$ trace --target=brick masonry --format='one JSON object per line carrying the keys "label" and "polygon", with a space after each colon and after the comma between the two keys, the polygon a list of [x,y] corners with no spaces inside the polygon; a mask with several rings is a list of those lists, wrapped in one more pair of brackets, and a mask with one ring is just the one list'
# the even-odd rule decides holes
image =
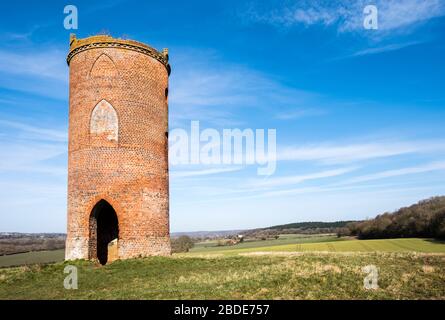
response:
{"label": "brick masonry", "polygon": [[96,36],[84,39],[77,39],[73,35],[70,40],[70,52],[67,59],[70,69],[68,172],[68,203],[66,259],[96,259],[97,242],[96,237],[97,230],[92,211],[100,199],[107,202],[114,208],[118,222],[118,250],[117,255],[119,259],[153,255],[170,255],[169,217],[168,142],[168,81],[170,70],[167,51],[159,52],[136,41],[116,39],[106,36]]}

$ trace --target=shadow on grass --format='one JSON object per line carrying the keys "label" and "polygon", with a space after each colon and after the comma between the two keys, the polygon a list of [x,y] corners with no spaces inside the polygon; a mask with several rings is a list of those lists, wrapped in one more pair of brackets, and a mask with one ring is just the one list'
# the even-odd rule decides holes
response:
{"label": "shadow on grass", "polygon": [[426,241],[436,244],[440,244],[445,245],[445,239],[425,239]]}

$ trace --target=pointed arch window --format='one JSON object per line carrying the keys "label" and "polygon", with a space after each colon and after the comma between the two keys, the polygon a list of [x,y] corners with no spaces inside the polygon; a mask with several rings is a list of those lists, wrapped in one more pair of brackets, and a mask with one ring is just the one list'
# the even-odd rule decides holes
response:
{"label": "pointed arch window", "polygon": [[90,127],[90,134],[94,141],[98,141],[116,143],[118,142],[119,129],[118,118],[117,112],[109,102],[105,100],[101,100],[95,107],[92,112],[91,116]]}

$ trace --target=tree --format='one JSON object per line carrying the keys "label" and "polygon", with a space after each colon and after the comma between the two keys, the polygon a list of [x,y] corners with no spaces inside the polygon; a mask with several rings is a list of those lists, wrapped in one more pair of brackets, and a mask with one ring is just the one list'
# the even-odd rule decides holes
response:
{"label": "tree", "polygon": [[431,225],[432,223],[432,232],[434,233],[434,237],[441,239],[445,239],[445,209],[444,209],[437,211],[436,214],[432,220]]}
{"label": "tree", "polygon": [[173,254],[174,253],[184,252],[188,252],[194,245],[194,243],[192,239],[188,236],[183,235],[177,238],[173,238],[171,241],[171,246]]}

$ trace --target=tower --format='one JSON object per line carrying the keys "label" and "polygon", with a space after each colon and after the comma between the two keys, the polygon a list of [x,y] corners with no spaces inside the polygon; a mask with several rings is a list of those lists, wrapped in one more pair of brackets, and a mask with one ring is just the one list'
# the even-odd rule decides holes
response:
{"label": "tower", "polygon": [[68,163],[68,201],[66,259],[98,259],[103,265],[111,260],[153,255],[170,255],[169,220],[168,141],[168,80],[170,72],[167,48],[160,52],[140,42],[118,39],[103,35],[80,39],[71,34],[69,54],[66,59],[70,69]]}

